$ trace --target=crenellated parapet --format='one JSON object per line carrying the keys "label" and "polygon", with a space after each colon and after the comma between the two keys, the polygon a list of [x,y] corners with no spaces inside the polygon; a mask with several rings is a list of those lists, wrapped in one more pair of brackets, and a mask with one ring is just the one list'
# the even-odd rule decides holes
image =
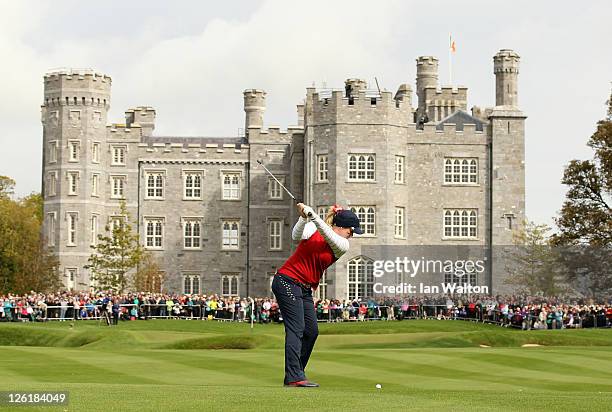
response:
{"label": "crenellated parapet", "polygon": [[406,125],[413,121],[412,108],[409,100],[394,99],[392,93],[388,91],[381,92],[362,89],[348,97],[342,90],[320,91],[315,91],[307,101],[312,104],[311,110],[307,110],[307,114],[311,113],[309,126],[343,123],[360,124],[377,124]]}
{"label": "crenellated parapet", "polygon": [[425,123],[422,128],[414,124],[407,126],[408,143],[454,144],[468,144],[485,145],[487,141],[487,134],[485,130],[477,130],[476,124],[463,124],[463,130],[458,130],[457,125],[450,123],[444,124],[442,128],[438,128],[436,124],[432,123]]}
{"label": "crenellated parapet", "polygon": [[440,88],[435,87],[426,87],[423,91],[423,97],[427,114],[428,113],[429,121],[437,122],[448,116],[458,110],[467,110],[467,94],[468,88],[464,86],[459,86],[455,87],[449,86],[444,86]]}
{"label": "crenellated parapet", "polygon": [[303,126],[291,126],[287,127],[287,130],[282,130],[277,126],[270,126],[266,129],[252,125],[248,130],[249,142],[253,144],[258,143],[283,144],[291,144],[291,143],[296,135],[303,135],[304,131]]}
{"label": "crenellated parapet", "polygon": [[111,77],[104,74],[98,73],[90,69],[63,69],[49,72],[44,75],[44,101],[43,105],[47,107],[68,106],[92,106],[103,107],[107,109],[110,107]]}

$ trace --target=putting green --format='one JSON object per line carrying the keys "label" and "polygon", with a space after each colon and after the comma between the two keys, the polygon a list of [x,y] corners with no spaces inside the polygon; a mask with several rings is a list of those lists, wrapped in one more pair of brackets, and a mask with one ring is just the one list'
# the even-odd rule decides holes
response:
{"label": "putting green", "polygon": [[[31,408],[26,410],[112,411],[143,410],[337,410],[454,410],[489,411],[493,410],[606,411],[612,404],[612,330],[516,331],[495,326],[456,321],[415,321],[320,325],[320,336],[307,371],[309,378],[320,383],[322,387],[313,389],[283,388],[283,333],[281,325],[256,325],[252,332],[247,325],[196,321],[155,320],[123,323],[113,328],[99,326],[96,322],[32,324],[0,324],[0,390],[69,391],[69,404],[63,407]],[[538,344],[544,346],[520,347],[525,344]]]}

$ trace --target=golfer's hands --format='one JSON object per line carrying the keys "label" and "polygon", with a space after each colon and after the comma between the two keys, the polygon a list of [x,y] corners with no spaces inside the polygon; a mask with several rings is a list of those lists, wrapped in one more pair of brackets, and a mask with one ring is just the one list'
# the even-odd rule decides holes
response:
{"label": "golfer's hands", "polygon": [[299,203],[295,206],[297,206],[300,216],[306,219],[314,214],[314,210],[310,207],[302,203]]}

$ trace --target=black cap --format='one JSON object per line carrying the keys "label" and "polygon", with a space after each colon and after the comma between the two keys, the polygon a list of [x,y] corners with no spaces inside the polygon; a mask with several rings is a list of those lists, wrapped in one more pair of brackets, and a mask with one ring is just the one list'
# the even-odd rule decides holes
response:
{"label": "black cap", "polygon": [[339,227],[347,228],[351,228],[355,234],[363,234],[363,231],[360,227],[360,223],[359,219],[355,213],[350,210],[341,210],[336,213],[334,217],[333,224]]}

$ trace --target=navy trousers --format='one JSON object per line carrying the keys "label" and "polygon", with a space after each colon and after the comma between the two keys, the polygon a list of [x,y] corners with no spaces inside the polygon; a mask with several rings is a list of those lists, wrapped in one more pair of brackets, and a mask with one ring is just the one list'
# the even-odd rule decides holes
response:
{"label": "navy trousers", "polygon": [[272,290],[279,305],[285,328],[285,374],[284,383],[306,380],[305,369],[311,354],[318,335],[318,328],[312,293],[312,289],[300,286],[287,276],[278,274],[273,278]]}

